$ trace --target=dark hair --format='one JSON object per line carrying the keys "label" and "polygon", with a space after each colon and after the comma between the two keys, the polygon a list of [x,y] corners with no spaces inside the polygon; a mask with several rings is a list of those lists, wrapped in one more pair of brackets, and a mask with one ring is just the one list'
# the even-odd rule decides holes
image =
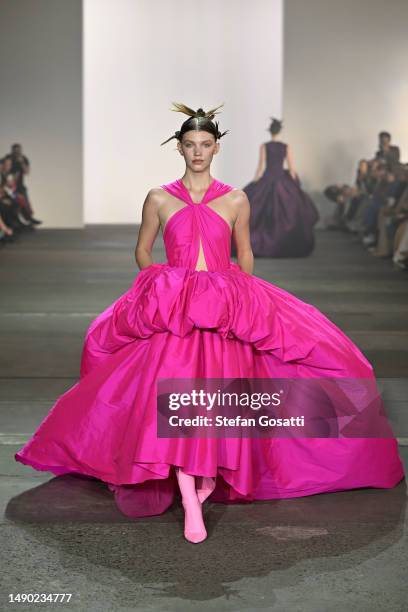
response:
{"label": "dark hair", "polygon": [[330,185],[324,189],[324,194],[330,201],[337,202],[338,197],[341,193],[341,189],[336,185]]}
{"label": "dark hair", "polygon": [[271,122],[269,127],[268,130],[272,135],[276,135],[277,134],[281,131],[283,123],[283,121],[281,121],[275,118],[271,117]]}
{"label": "dark hair", "polygon": [[11,149],[14,149],[16,147],[21,147],[21,144],[17,143],[13,144],[12,143]]}
{"label": "dark hair", "polygon": [[388,137],[389,140],[391,140],[391,134],[389,132],[385,131],[381,131],[379,134],[379,138],[386,137]]}
{"label": "dark hair", "polygon": [[202,131],[206,131],[212,134],[216,141],[229,132],[228,130],[222,133],[219,130],[218,122],[213,122],[212,120],[217,113],[217,111],[223,104],[207,112],[200,108],[195,111],[181,103],[173,103],[173,107],[169,110],[185,113],[191,117],[184,122],[179,130],[175,132],[175,134],[160,144],[163,145],[175,137],[180,143],[184,134],[185,133],[192,130]]}

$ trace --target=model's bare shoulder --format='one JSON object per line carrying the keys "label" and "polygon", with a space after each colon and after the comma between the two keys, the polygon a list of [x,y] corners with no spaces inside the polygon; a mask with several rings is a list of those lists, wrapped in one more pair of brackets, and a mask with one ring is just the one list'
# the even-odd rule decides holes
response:
{"label": "model's bare shoulder", "polygon": [[247,206],[249,206],[249,202],[248,198],[246,194],[243,190],[236,188],[235,188],[228,193],[229,199],[232,205],[238,209],[243,208]]}
{"label": "model's bare shoulder", "polygon": [[144,205],[143,207],[145,211],[152,213],[157,213],[160,209],[166,200],[167,193],[160,187],[154,187],[149,190],[145,198]]}
{"label": "model's bare shoulder", "polygon": [[159,204],[163,202],[166,199],[167,193],[163,188],[159,187],[154,187],[150,189],[149,190],[147,194],[146,199],[147,200],[158,203]]}
{"label": "model's bare shoulder", "polygon": [[240,219],[244,219],[248,217],[250,212],[250,206],[249,201],[246,194],[242,189],[235,188],[228,192],[227,195],[228,201],[227,199],[229,209],[231,212],[231,219],[234,230],[236,225],[236,224]]}

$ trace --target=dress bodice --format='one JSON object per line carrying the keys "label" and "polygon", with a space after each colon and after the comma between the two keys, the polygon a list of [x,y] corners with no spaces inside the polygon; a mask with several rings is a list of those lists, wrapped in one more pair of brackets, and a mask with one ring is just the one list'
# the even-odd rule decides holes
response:
{"label": "dress bodice", "polygon": [[183,204],[177,211],[172,213],[166,222],[163,232],[163,236],[168,264],[172,266],[180,266],[195,270],[200,250],[200,239],[208,272],[228,269],[231,265],[231,228],[228,222],[218,213],[207,204],[231,191],[234,187],[214,179],[208,188],[200,203],[194,203],[188,190],[180,178],[173,182],[160,186]]}
{"label": "dress bodice", "polygon": [[266,143],[266,172],[270,175],[276,176],[280,176],[284,171],[284,161],[286,156],[287,146],[284,142],[270,141]]}

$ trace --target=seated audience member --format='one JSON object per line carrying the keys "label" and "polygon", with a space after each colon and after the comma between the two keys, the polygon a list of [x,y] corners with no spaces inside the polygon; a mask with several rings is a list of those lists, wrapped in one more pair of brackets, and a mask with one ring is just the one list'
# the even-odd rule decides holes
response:
{"label": "seated audience member", "polygon": [[345,223],[350,232],[358,233],[362,231],[363,227],[362,221],[364,213],[369,203],[369,200],[375,186],[376,180],[372,175],[370,163],[367,160],[363,159],[359,161],[355,182],[354,189],[347,212],[345,212]]}
{"label": "seated audience member", "polygon": [[408,172],[406,167],[401,164],[399,168],[395,167],[394,171],[401,187],[395,194],[395,197],[388,198],[385,206],[380,209],[378,219],[378,238],[376,246],[371,249],[372,254],[379,257],[392,257],[395,248],[396,236],[400,225],[408,216]]}
{"label": "seated audience member", "polygon": [[378,159],[372,165],[372,175],[375,180],[372,193],[370,195],[362,220],[363,235],[362,239],[364,246],[371,247],[376,243],[377,237],[376,233],[377,225],[378,211],[385,202],[389,188],[389,184],[387,178],[387,166],[385,161]]}
{"label": "seated audience member", "polygon": [[25,183],[25,177],[30,171],[30,163],[28,158],[23,153],[21,144],[12,144],[11,151],[5,158],[11,160],[11,172],[14,176],[16,181],[16,192],[23,198],[25,203],[24,206],[26,217],[32,224],[37,225],[42,223],[42,221],[35,219]]}
{"label": "seated audience member", "polygon": [[324,194],[328,199],[336,204],[336,208],[327,225],[327,229],[338,229],[347,231],[347,213],[350,207],[352,198],[357,194],[356,189],[347,185],[338,184],[329,186],[324,190]]}
{"label": "seated audience member", "polygon": [[9,242],[14,242],[20,233],[25,230],[33,230],[36,225],[42,222],[34,218],[32,208],[28,198],[28,192],[24,180],[25,175],[29,173],[30,162],[27,157],[23,154],[21,145],[16,144],[11,147],[11,152],[4,157],[0,159],[0,243],[2,247]]}
{"label": "seated audience member", "polygon": [[331,185],[324,190],[325,197],[337,204],[329,229],[339,229],[359,234],[363,243],[372,255],[380,257],[392,257],[394,265],[408,270],[408,165],[399,162],[400,152],[398,147],[391,144],[391,134],[382,131],[379,135],[379,148],[374,159],[370,160],[361,159],[358,164],[354,186],[342,185]]}
{"label": "seated audience member", "polygon": [[19,231],[23,229],[27,228],[27,223],[22,223],[19,219],[19,207],[18,203],[13,200],[6,192],[3,186],[0,186],[0,213],[2,216],[4,223],[8,226],[13,230]]}
{"label": "seated audience member", "polygon": [[24,195],[17,191],[17,180],[14,174],[11,172],[12,162],[9,157],[4,157],[2,162],[1,185],[10,199],[18,205],[18,217],[21,223],[22,224],[28,227],[33,227],[31,212],[31,210]]}
{"label": "seated audience member", "polygon": [[399,147],[391,144],[391,134],[385,131],[381,131],[378,136],[379,140],[379,148],[374,158],[383,160],[386,164],[389,170],[393,170],[394,165],[399,162],[400,158],[400,152]]}

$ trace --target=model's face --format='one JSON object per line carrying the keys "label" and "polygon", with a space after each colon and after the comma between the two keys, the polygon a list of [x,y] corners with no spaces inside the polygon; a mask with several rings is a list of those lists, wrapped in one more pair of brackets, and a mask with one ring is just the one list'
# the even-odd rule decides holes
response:
{"label": "model's face", "polygon": [[218,153],[220,145],[216,141],[214,136],[208,132],[191,130],[184,134],[181,142],[178,142],[177,147],[180,153],[184,157],[187,167],[194,172],[207,170],[210,166],[214,155]]}
{"label": "model's face", "polygon": [[22,154],[22,150],[21,146],[16,146],[12,148],[12,154],[15,156],[20,156]]}

